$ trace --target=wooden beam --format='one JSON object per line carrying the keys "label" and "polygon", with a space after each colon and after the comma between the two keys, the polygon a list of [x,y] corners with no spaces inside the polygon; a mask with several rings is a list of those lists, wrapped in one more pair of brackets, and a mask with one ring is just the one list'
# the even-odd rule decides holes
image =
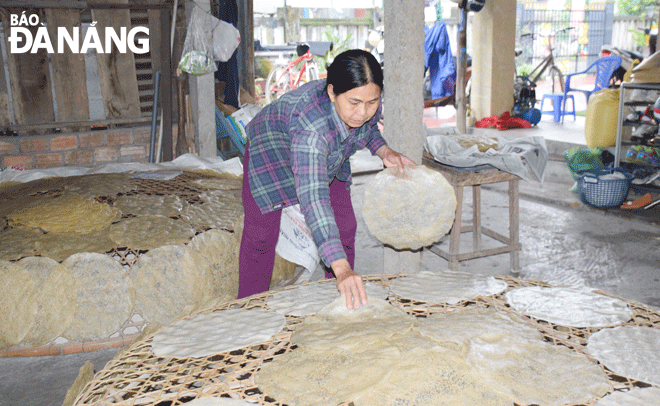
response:
{"label": "wooden beam", "polygon": [[[96,3],[95,0],[90,0],[89,2],[83,1],[64,1],[60,2],[46,1],[32,1],[29,3],[29,7],[40,9],[78,9],[82,10],[94,8],[99,9],[156,9],[171,8],[172,4],[168,2],[164,2],[157,4],[131,4],[115,2],[105,2],[101,4]],[[27,6],[25,0],[4,0],[0,2],[0,7],[19,7],[24,9]]]}
{"label": "wooden beam", "polygon": [[34,130],[41,130],[62,128],[69,127],[96,127],[133,124],[141,124],[151,122],[151,117],[138,117],[136,118],[127,118],[111,119],[95,120],[75,121],[53,122],[46,122],[31,124],[19,124],[3,125],[0,129],[3,130],[18,132]]}

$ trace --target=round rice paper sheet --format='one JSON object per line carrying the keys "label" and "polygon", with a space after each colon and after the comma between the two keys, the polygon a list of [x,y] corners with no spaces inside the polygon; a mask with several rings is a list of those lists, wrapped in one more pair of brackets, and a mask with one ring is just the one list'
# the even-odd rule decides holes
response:
{"label": "round rice paper sheet", "polygon": [[41,235],[36,242],[36,249],[39,254],[53,259],[59,262],[63,261],[71,255],[82,252],[87,252],[106,253],[113,248],[114,242],[108,237],[109,227],[105,229],[86,234],[68,233],[49,233]]}
{"label": "round rice paper sheet", "polygon": [[363,205],[363,216],[369,232],[382,242],[398,249],[417,249],[434,244],[449,232],[453,224],[457,203],[453,188],[442,174],[426,167],[421,166],[406,166],[405,173],[401,174],[396,167],[387,168],[375,176],[365,191]]}
{"label": "round rice paper sheet", "polygon": [[132,299],[137,310],[148,322],[154,322],[164,325],[170,324],[176,317],[189,307],[196,307],[202,304],[212,297],[214,292],[213,279],[209,263],[203,258],[201,254],[185,246],[167,245],[152,250],[142,255],[133,265],[130,275],[130,290]]}
{"label": "round rice paper sheet", "polygon": [[42,194],[34,196],[27,194],[23,195],[15,195],[9,196],[5,198],[0,197],[0,200],[2,200],[2,205],[0,205],[0,217],[10,216],[13,213],[23,209],[26,207],[37,204],[41,201],[49,201],[53,199],[53,196],[48,194]]}
{"label": "round rice paper sheet", "polygon": [[35,281],[38,294],[30,300],[36,300],[37,308],[37,314],[34,326],[21,343],[27,346],[38,347],[46,344],[61,335],[72,322],[76,308],[77,301],[74,278],[71,272],[61,264],[53,259],[45,257],[26,257],[15,263],[19,267],[28,271]]}
{"label": "round rice paper sheet", "polygon": [[121,193],[126,194],[126,193],[137,189],[137,185],[131,181],[131,175],[125,171],[121,173],[102,173],[73,176],[66,177],[66,181],[65,190],[78,194],[86,198],[107,197],[113,197]]}
{"label": "round rice paper sheet", "polygon": [[188,203],[175,195],[157,195],[137,194],[135,195],[123,195],[119,197],[114,201],[113,206],[119,209],[125,215],[143,216],[150,215],[154,216],[173,217],[179,216]]}
{"label": "round rice paper sheet", "polygon": [[181,218],[188,223],[200,228],[210,228],[221,229],[233,231],[237,228],[237,221],[243,213],[242,203],[231,203],[227,204],[219,202],[208,202],[200,204],[190,204],[182,211]]}
{"label": "round rice paper sheet", "polygon": [[120,263],[107,255],[96,253],[80,253],[70,256],[61,264],[71,272],[76,282],[69,289],[73,289],[77,297],[77,301],[74,317],[63,336],[73,341],[79,342],[93,340],[106,339],[119,330],[130,317],[132,309],[131,299],[128,293],[128,283],[126,272]]}
{"label": "round rice paper sheet", "polygon": [[535,286],[516,289],[506,292],[505,297],[509,305],[517,311],[526,315],[552,323],[565,326],[578,327],[602,327],[620,324],[630,320],[634,312],[625,301],[598,293],[591,289],[584,287],[545,287]]}
{"label": "round rice paper sheet", "polygon": [[272,361],[264,363],[254,377],[255,382],[261,392],[283,404],[294,406],[338,405],[352,400],[387,377],[389,371],[395,370],[400,353],[392,346],[372,346],[349,349],[335,348],[330,351],[319,352],[301,348],[286,353],[280,356],[274,357]]}
{"label": "round rice paper sheet", "polygon": [[486,383],[465,361],[460,353],[440,348],[422,348],[413,349],[402,353],[394,366],[387,368],[388,376],[376,385],[368,389],[356,399],[355,403],[363,406],[404,405],[427,406],[447,405],[509,406],[513,404],[511,398],[500,393],[496,389]]}
{"label": "round rice paper sheet", "polygon": [[373,343],[386,340],[396,334],[403,334],[410,331],[417,323],[416,319],[397,307],[392,306],[388,301],[372,297],[367,304],[357,309],[347,310],[346,305],[346,300],[344,296],[340,296],[315,314],[306,317],[302,325],[298,326],[291,336],[291,343],[315,351],[323,351],[335,347],[345,349],[350,349],[359,345]]}
{"label": "round rice paper sheet", "polygon": [[[293,288],[281,290],[276,292],[267,300],[267,304],[270,309],[282,314],[294,316],[304,316],[314,314],[337,299],[340,295],[334,282],[326,282],[303,285],[299,285]],[[365,285],[368,301],[371,298],[387,299],[389,293],[387,289],[379,285],[368,282]]]}
{"label": "round rice paper sheet", "polygon": [[61,177],[53,177],[51,178],[43,178],[21,183],[7,184],[11,182],[3,182],[0,186],[4,186],[0,191],[0,200],[2,200],[2,205],[0,205],[0,217],[3,217],[17,210],[21,209],[42,199],[51,200],[54,193],[61,193],[67,178]]}
{"label": "round rice paper sheet", "polygon": [[199,197],[203,202],[208,203],[216,204],[220,206],[233,206],[242,208],[242,189],[234,190],[215,190],[211,189],[200,193]]}
{"label": "round rice paper sheet", "polygon": [[62,233],[89,233],[102,230],[121,218],[121,211],[104,203],[100,203],[91,198],[84,198],[79,195],[71,193],[48,200],[39,200],[36,204],[32,204],[10,214],[8,218],[12,225],[18,225],[26,227],[39,228],[47,232]]}
{"label": "round rice paper sheet", "polygon": [[460,345],[464,344],[467,340],[481,340],[484,344],[490,340],[499,342],[504,347],[515,347],[517,341],[522,340],[526,342],[543,341],[543,336],[535,327],[525,322],[513,314],[507,314],[488,309],[467,309],[446,314],[433,314],[424,319],[420,319],[420,323],[415,329],[424,336],[442,343],[447,342],[453,342]]}
{"label": "round rice paper sheet", "polygon": [[36,322],[38,309],[38,298],[39,293],[36,282],[30,272],[14,263],[0,260],[0,347],[6,347],[18,344],[26,337],[33,328]]}
{"label": "round rice paper sheet", "polygon": [[653,385],[660,385],[660,329],[651,327],[631,326],[618,326],[618,327],[602,329],[589,337],[586,348],[589,353],[611,371],[618,374]]}
{"label": "round rice paper sheet", "polygon": [[242,182],[242,177],[215,177],[211,178],[203,178],[193,181],[194,185],[202,189],[223,190],[241,190],[243,181]]}
{"label": "round rice paper sheet", "polygon": [[0,199],[9,198],[21,195],[39,195],[48,193],[54,191],[61,190],[66,182],[67,177],[56,176],[54,177],[43,177],[25,182],[13,181],[0,182]]}
{"label": "round rice paper sheet", "polygon": [[[403,405],[433,406],[442,404],[455,405],[508,406],[512,404],[511,399],[497,393],[478,379],[460,353],[446,349],[410,330],[389,336],[388,330],[382,330],[379,339],[375,341],[358,341],[351,348],[325,347],[313,350],[302,345],[294,350],[273,358],[272,362],[265,362],[255,376],[255,382],[264,394],[288,405],[334,405],[348,401],[364,406]],[[367,317],[362,319],[363,325],[371,325],[373,320]]]}
{"label": "round rice paper sheet", "polygon": [[633,388],[632,390],[625,392],[619,391],[611,393],[599,400],[594,406],[648,406],[660,404],[660,388],[654,387],[648,387],[646,388]]}
{"label": "round rice paper sheet", "polygon": [[445,270],[440,272],[423,271],[396,279],[390,284],[390,290],[398,296],[409,299],[434,303],[442,303],[455,304],[461,301],[473,299],[479,296],[487,296],[499,294],[508,288],[508,284],[491,276],[481,275],[458,271]]}
{"label": "round rice paper sheet", "polygon": [[112,241],[119,246],[124,246],[139,250],[149,250],[166,245],[180,244],[187,243],[195,234],[195,230],[185,223],[179,220],[161,216],[137,216],[123,219],[116,223],[111,225],[109,235]]}
{"label": "round rice paper sheet", "polygon": [[17,260],[25,256],[36,254],[36,243],[41,237],[43,233],[37,229],[23,228],[11,228],[0,232],[0,260],[10,261]]}
{"label": "round rice paper sheet", "polygon": [[194,237],[188,245],[188,247],[200,253],[208,262],[213,276],[215,292],[215,296],[221,301],[236,300],[238,293],[238,254],[240,246],[240,241],[236,235],[225,230],[211,229],[199,234]]}
{"label": "round rice paper sheet", "polygon": [[217,312],[201,313],[192,318],[182,319],[164,328],[153,337],[152,350],[154,354],[165,357],[188,358],[200,358],[223,352],[233,351],[245,347],[261,343],[268,340],[283,329],[286,323],[286,318],[278,313],[262,309],[231,309]]}
{"label": "round rice paper sheet", "polygon": [[510,315],[490,310],[465,310],[443,314],[436,313],[420,321],[420,326],[416,328],[424,335],[440,342],[453,342],[459,353],[464,354],[465,359],[479,374],[480,378],[491,387],[502,394],[512,398],[518,404],[541,404],[545,405],[582,404],[595,397],[601,397],[611,388],[606,375],[600,367],[585,356],[577,353],[564,346],[553,345],[544,341],[538,330],[516,315]]}

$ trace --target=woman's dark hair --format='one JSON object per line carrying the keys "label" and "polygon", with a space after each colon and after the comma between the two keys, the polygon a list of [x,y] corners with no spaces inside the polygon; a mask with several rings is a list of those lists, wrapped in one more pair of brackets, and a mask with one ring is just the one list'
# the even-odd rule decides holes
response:
{"label": "woman's dark hair", "polygon": [[383,87],[383,72],[376,58],[368,52],[360,49],[354,49],[343,52],[336,56],[327,70],[327,85],[333,85],[333,92],[337,95],[365,85],[371,83],[375,83],[382,91]]}

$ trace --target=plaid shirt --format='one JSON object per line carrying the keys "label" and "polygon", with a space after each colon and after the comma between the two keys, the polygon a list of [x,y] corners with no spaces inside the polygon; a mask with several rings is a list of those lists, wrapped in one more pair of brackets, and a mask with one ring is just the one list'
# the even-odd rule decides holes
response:
{"label": "plaid shirt", "polygon": [[323,261],[328,266],[334,261],[346,258],[340,239],[329,197],[329,185],[335,177],[351,186],[351,171],[349,157],[357,151],[366,147],[373,153],[386,143],[377,126],[382,110],[381,105],[373,118],[359,128],[351,129],[340,119],[325,89],[326,80],[318,80],[307,84],[284,95],[264,108],[246,127],[249,149],[248,179],[252,195],[263,214],[299,203]]}

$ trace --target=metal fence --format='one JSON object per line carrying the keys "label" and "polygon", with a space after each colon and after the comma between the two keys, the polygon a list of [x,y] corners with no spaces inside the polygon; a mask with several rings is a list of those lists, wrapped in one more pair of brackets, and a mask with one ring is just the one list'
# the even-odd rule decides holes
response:
{"label": "metal fence", "polygon": [[523,51],[516,61],[519,68],[524,65],[535,66],[543,60],[548,53],[548,48],[552,47],[556,63],[564,73],[581,71],[598,58],[602,44],[611,43],[613,11],[610,7],[588,10],[547,10],[535,9],[529,4],[519,4],[517,8],[516,49]]}

